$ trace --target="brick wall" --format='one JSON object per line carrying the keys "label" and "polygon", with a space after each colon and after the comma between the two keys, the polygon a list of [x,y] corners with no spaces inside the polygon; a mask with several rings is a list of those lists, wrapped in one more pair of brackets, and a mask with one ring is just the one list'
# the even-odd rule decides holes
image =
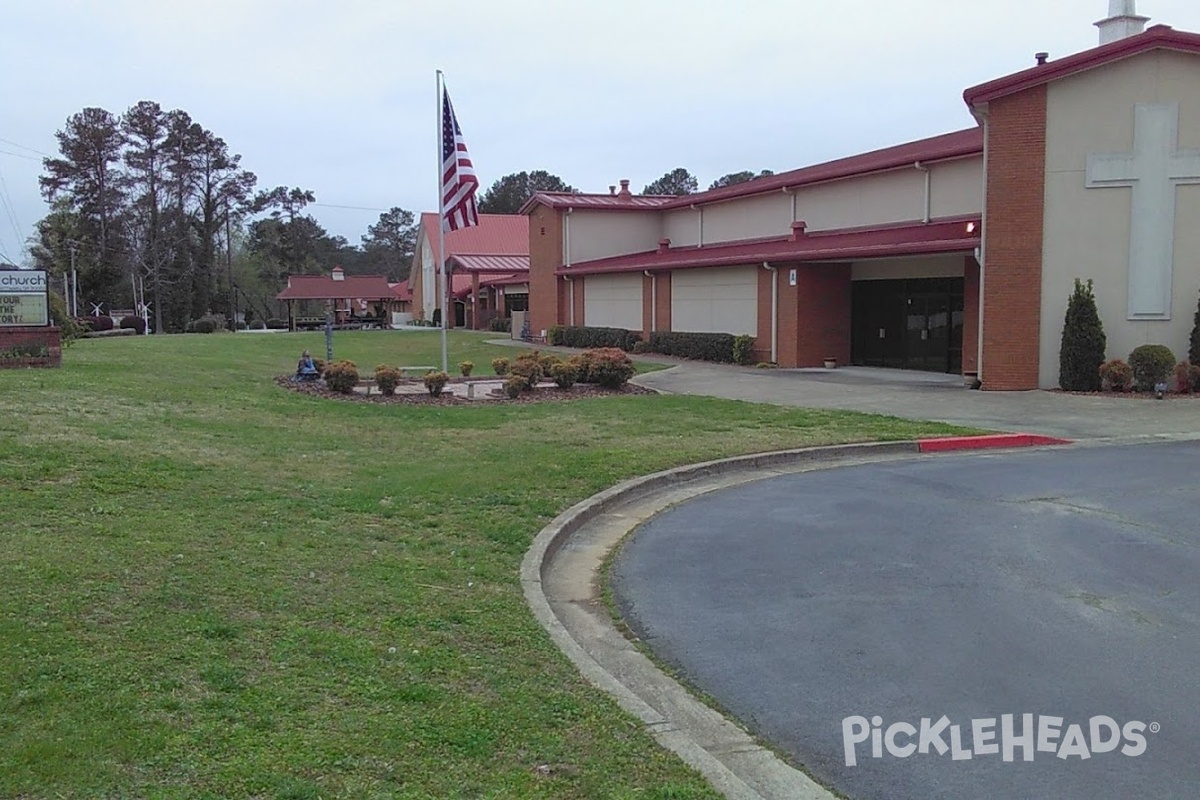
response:
{"label": "brick wall", "polygon": [[585,318],[585,300],[586,278],[579,277],[574,280],[574,324],[581,327],[587,325]]}
{"label": "brick wall", "polygon": [[654,300],[654,277],[643,274],[642,281],[642,340],[648,340],[650,334],[654,328],[654,316],[653,312]]}
{"label": "brick wall", "polygon": [[529,254],[530,258],[529,309],[530,330],[535,335],[540,335],[540,331],[565,322],[563,311],[565,307],[559,303],[560,294],[559,282],[554,272],[562,266],[562,217],[560,212],[539,204],[529,213]]}
{"label": "brick wall", "polygon": [[775,273],[760,266],[757,270],[757,325],[754,357],[756,362],[766,362],[771,361],[772,322],[772,279],[778,279],[778,269]]}
{"label": "brick wall", "polygon": [[[850,364],[851,337],[851,264],[802,264],[797,266],[796,309],[796,340],[795,363],[780,366],[814,367],[821,366],[825,358],[835,358],[840,365]],[[783,283],[788,283],[786,270]]]}
{"label": "brick wall", "polygon": [[967,256],[965,260],[964,269],[964,292],[963,296],[964,310],[963,321],[962,366],[963,373],[978,372],[978,335],[979,313],[979,266],[974,257]]}
{"label": "brick wall", "polygon": [[991,102],[988,129],[986,241],[984,289],[982,388],[988,390],[1022,390],[1038,388],[1043,235],[1047,96],[1045,85]]}
{"label": "brick wall", "polygon": [[49,352],[48,357],[20,358],[13,359],[0,357],[0,368],[12,368],[34,366],[61,366],[62,349],[61,344],[61,329],[54,326],[48,327],[26,327],[0,328],[0,352],[30,344],[45,346]]}
{"label": "brick wall", "polygon": [[798,287],[790,285],[788,276],[792,265],[784,265],[778,266],[778,315],[778,331],[777,362],[782,367],[796,367],[799,337],[798,328],[798,312],[799,308]]}
{"label": "brick wall", "polygon": [[671,315],[671,298],[672,272],[657,273],[657,331],[670,331],[672,322]]}

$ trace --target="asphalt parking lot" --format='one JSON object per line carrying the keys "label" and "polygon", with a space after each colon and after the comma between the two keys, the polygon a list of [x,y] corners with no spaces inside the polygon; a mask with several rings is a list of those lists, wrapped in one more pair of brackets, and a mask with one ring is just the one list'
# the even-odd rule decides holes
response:
{"label": "asphalt parking lot", "polygon": [[1061,798],[1192,797],[1200,793],[1194,743],[1200,740],[1200,635],[1200,442],[1177,442],[930,457],[781,476],[705,495],[651,519],[632,536],[613,563],[612,584],[624,617],[660,658],[798,765],[851,798]]}

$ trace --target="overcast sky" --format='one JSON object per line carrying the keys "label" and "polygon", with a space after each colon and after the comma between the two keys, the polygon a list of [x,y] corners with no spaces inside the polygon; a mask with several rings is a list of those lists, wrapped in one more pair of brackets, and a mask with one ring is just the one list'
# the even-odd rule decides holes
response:
{"label": "overcast sky", "polygon": [[[33,226],[47,211],[37,189],[42,155],[58,153],[54,135],[71,115],[91,105],[119,114],[142,99],[183,110],[227,142],[264,186],[287,185],[312,189],[320,203],[311,212],[329,231],[356,242],[381,211],[396,205],[416,211],[436,209],[438,157],[435,70],[442,69],[482,186],[514,171],[546,169],[583,191],[601,191],[627,177],[636,190],[677,166],[689,168],[704,188],[719,175],[744,169],[781,171],[973,125],[960,94],[967,87],[1030,66],[1041,49],[1058,58],[1096,45],[1095,21],[1107,15],[1108,0],[740,0],[321,0],[207,0],[199,4],[167,0],[4,0],[0,28],[0,200],[0,252],[19,263]],[[1198,0],[1140,0],[1138,11],[1176,29],[1200,31]]]}

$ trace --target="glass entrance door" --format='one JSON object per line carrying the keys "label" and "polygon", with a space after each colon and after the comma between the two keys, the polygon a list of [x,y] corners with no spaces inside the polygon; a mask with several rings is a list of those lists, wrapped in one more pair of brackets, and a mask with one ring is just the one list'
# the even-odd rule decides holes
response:
{"label": "glass entrance door", "polygon": [[854,364],[953,373],[961,370],[963,319],[963,279],[917,279],[886,281],[859,281],[854,284],[852,310],[852,360]]}

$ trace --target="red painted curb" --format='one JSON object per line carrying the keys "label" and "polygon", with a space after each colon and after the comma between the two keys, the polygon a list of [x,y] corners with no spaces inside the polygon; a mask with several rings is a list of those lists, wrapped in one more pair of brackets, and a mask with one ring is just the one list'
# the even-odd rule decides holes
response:
{"label": "red painted curb", "polygon": [[953,437],[934,439],[920,440],[918,444],[920,453],[942,452],[998,448],[1010,448],[1072,444],[1070,440],[1040,435],[1019,433],[976,436]]}

